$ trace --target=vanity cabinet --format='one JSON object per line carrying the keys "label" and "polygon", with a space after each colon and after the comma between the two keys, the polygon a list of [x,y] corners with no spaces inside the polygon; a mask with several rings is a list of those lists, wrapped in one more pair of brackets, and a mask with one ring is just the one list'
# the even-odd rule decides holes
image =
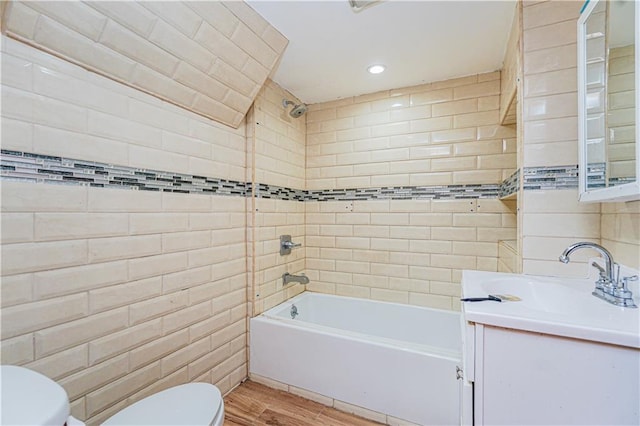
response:
{"label": "vanity cabinet", "polygon": [[[597,424],[601,425],[628,424],[640,424],[640,403],[638,399],[640,383],[640,349],[501,327],[466,321],[463,316],[463,386],[471,384],[473,388],[472,418],[475,425],[500,425],[549,424],[576,425]],[[466,418],[463,411],[463,423],[470,424],[470,418]]]}

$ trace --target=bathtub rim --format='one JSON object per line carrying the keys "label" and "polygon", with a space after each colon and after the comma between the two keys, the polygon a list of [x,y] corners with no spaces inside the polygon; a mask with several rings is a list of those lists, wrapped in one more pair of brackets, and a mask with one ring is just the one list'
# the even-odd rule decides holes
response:
{"label": "bathtub rim", "polygon": [[[361,333],[317,324],[312,322],[297,320],[275,315],[274,312],[279,312],[285,309],[284,304],[289,305],[304,297],[312,295],[318,295],[336,298],[356,300],[405,307],[415,308],[446,313],[460,317],[461,313],[455,311],[389,302],[353,297],[335,295],[309,291],[305,291],[287,300],[250,319],[250,321],[256,320],[261,321],[275,321],[283,326],[300,330],[311,330],[319,334],[357,341],[357,342],[375,345],[412,353],[425,354],[439,358],[460,362],[462,361],[462,335],[460,346],[457,350],[450,349],[376,336],[371,334]],[[459,317],[455,321],[460,322]]]}

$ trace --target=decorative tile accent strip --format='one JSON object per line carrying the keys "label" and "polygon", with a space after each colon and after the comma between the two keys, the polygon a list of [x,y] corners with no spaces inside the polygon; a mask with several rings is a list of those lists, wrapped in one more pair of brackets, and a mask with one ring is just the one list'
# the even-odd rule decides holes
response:
{"label": "decorative tile accent strip", "polygon": [[520,175],[520,169],[518,169],[508,178],[503,181],[500,186],[500,190],[499,195],[500,198],[504,198],[515,193],[519,191]]}
{"label": "decorative tile accent strip", "polygon": [[497,198],[499,193],[500,184],[479,184],[475,185],[457,185],[435,186],[410,186],[363,188],[347,189],[313,190],[308,191],[308,201],[358,200],[381,199],[403,200],[410,199],[455,199],[478,198]]}
{"label": "decorative tile accent strip", "polygon": [[578,165],[570,166],[542,167],[532,167],[524,168],[523,177],[523,190],[550,190],[576,188],[578,187]]}
{"label": "decorative tile accent strip", "polygon": [[250,187],[244,182],[169,172],[144,169],[122,166],[116,166],[108,164],[14,151],[1,150],[1,179],[6,179],[35,182],[137,190],[182,193],[204,193],[220,195],[241,196],[247,196]]}
{"label": "decorative tile accent strip", "polygon": [[[500,184],[451,185],[435,186],[405,186],[318,190],[302,190],[257,183],[246,182],[131,167],[16,151],[1,150],[0,159],[0,177],[4,180],[14,180],[38,183],[47,183],[149,191],[183,193],[194,193],[249,197],[254,190],[256,197],[296,201],[314,201],[390,199],[395,200],[422,199],[448,199],[501,198],[518,191],[519,183],[519,175],[518,170]],[[577,166],[546,167],[524,168],[524,190],[549,189],[577,188]]]}

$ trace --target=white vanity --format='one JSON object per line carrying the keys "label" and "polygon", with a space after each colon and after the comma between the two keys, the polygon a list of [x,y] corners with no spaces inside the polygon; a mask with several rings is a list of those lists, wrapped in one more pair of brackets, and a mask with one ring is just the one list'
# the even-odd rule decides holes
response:
{"label": "white vanity", "polygon": [[[462,418],[464,424],[487,425],[562,424],[587,425],[640,424],[640,322],[639,309],[617,307],[593,296],[594,280],[562,279],[490,272],[464,271],[462,281],[463,297],[484,297],[491,294],[505,294],[517,296],[521,301],[502,301],[464,302],[462,319],[463,333],[463,390],[473,388],[473,392],[463,392],[465,407]],[[633,285],[635,304],[640,302],[638,287]]]}

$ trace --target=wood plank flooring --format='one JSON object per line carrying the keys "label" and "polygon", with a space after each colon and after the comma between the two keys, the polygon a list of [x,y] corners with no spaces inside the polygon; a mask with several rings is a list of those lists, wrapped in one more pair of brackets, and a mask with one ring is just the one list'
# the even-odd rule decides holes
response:
{"label": "wood plank flooring", "polygon": [[357,416],[339,411],[335,409],[284,391],[276,390],[252,381],[247,381],[231,392],[224,398],[225,410],[225,426],[269,425],[274,426],[308,426],[312,425],[333,426],[369,426],[381,424]]}

